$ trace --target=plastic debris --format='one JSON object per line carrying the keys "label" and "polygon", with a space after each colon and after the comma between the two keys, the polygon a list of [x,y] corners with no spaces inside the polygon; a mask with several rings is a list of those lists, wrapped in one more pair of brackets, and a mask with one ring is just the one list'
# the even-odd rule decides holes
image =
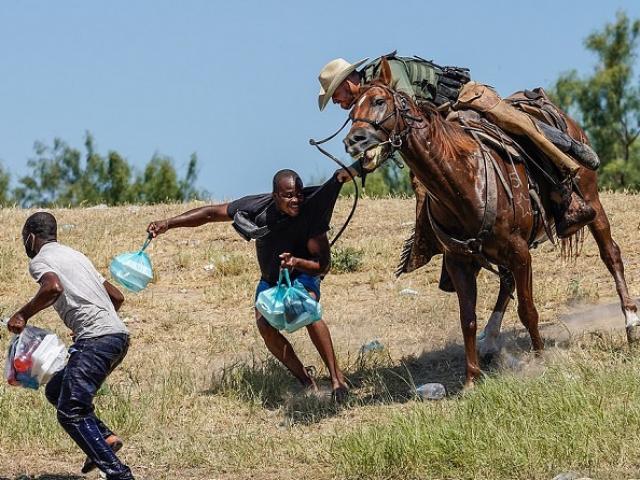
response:
{"label": "plastic debris", "polygon": [[440,383],[426,383],[416,388],[416,392],[421,399],[426,400],[441,400],[445,398],[447,394],[446,389],[444,385]]}
{"label": "plastic debris", "polygon": [[399,292],[400,295],[405,296],[416,296],[418,295],[418,291],[409,288],[405,288]]}
{"label": "plastic debris", "polygon": [[371,352],[380,351],[384,350],[384,346],[378,339],[374,339],[374,340],[369,342],[365,344],[360,347],[360,352],[362,353],[366,353]]}

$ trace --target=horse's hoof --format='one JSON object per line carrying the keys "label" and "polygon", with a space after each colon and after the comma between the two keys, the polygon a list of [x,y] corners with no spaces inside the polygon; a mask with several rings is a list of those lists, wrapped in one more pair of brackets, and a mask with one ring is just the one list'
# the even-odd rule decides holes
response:
{"label": "horse's hoof", "polygon": [[640,341],[640,325],[631,325],[633,326],[628,326],[626,329],[627,338],[629,345],[634,345],[638,346]]}

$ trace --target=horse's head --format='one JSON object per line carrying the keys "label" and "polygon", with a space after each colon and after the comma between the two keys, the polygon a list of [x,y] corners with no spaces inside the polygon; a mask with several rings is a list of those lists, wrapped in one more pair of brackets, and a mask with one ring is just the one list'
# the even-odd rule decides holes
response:
{"label": "horse's head", "polygon": [[353,123],[349,132],[343,141],[346,150],[353,158],[363,158],[363,168],[367,171],[373,171],[378,167],[397,149],[401,146],[402,138],[407,129],[405,115],[415,107],[409,99],[391,88],[391,71],[388,61],[383,57],[380,67],[380,76],[372,83],[364,87],[360,95],[355,101],[350,114]]}

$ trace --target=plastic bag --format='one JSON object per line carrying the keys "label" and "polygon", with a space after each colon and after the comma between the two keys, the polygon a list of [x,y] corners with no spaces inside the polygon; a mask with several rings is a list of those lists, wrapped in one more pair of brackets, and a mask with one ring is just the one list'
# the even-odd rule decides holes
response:
{"label": "plastic bag", "polygon": [[34,389],[38,389],[40,385],[46,384],[54,374],[64,368],[67,358],[67,349],[56,335],[43,329],[27,325],[20,335],[15,335],[11,341],[5,366],[5,378],[10,385]]}
{"label": "plastic bag", "polygon": [[274,328],[291,333],[322,318],[322,309],[320,304],[310,296],[303,285],[297,280],[291,283],[288,269],[282,269],[277,285],[260,293],[256,302],[256,308]]}
{"label": "plastic bag", "polygon": [[296,280],[291,287],[288,288],[283,298],[285,322],[285,331],[291,333],[303,327],[314,323],[322,318],[322,308],[319,302],[312,298],[302,283]]}
{"label": "plastic bag", "polygon": [[261,313],[271,326],[281,331],[285,327],[284,306],[283,299],[287,289],[287,284],[283,283],[283,272],[285,272],[288,280],[288,270],[281,270],[279,276],[278,285],[263,291],[259,294],[256,300],[256,308]]}
{"label": "plastic bag", "polygon": [[153,237],[149,236],[139,251],[120,254],[113,259],[110,265],[110,273],[116,281],[118,283],[128,290],[134,292],[138,292],[144,289],[153,278],[153,271],[151,261],[148,255],[144,251]]}

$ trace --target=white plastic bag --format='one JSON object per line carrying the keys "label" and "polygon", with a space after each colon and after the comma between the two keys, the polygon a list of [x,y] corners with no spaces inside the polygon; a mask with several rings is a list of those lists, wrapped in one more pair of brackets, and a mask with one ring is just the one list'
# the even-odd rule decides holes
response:
{"label": "white plastic bag", "polygon": [[19,335],[14,336],[11,342],[5,367],[5,378],[10,385],[19,386],[35,389],[49,381],[51,377],[65,366],[67,358],[66,347],[55,334],[40,328],[28,325]]}

